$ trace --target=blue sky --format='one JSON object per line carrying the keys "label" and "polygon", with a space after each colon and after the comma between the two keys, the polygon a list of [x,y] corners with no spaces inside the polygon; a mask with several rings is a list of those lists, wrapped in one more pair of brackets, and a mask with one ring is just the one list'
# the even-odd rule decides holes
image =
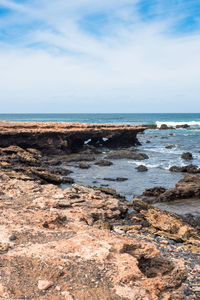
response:
{"label": "blue sky", "polygon": [[65,0],[0,0],[0,95],[1,113],[34,112],[123,112],[200,112],[200,1],[194,0],[187,1],[173,0],[131,0],[112,0],[108,1],[82,0],[71,1]]}

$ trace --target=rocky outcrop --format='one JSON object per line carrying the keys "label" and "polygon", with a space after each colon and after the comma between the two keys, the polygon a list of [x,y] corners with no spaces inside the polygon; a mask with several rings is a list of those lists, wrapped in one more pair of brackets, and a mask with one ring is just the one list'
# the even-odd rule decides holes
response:
{"label": "rocky outcrop", "polygon": [[157,201],[162,202],[169,202],[175,200],[184,199],[199,198],[200,196],[200,176],[196,175],[189,175],[179,181],[174,188],[169,189],[160,195],[157,199]]}
{"label": "rocky outcrop", "polygon": [[39,150],[46,154],[60,154],[77,152],[84,148],[84,145],[89,145],[97,147],[102,146],[111,148],[128,147],[140,144],[137,138],[137,134],[144,131],[147,128],[143,126],[117,125],[95,124],[94,125],[74,123],[55,123],[47,122],[49,123],[29,122],[10,122],[0,121],[0,147],[7,147],[11,145],[15,145],[25,149],[32,148]]}
{"label": "rocky outcrop", "polygon": [[142,215],[149,224],[156,230],[158,235],[165,236],[177,241],[197,245],[200,249],[200,238],[199,234],[195,231],[193,227],[183,222],[182,218],[181,218],[176,215],[166,211],[157,208],[138,199],[134,199],[133,204],[133,208]]}
{"label": "rocky outcrop", "polygon": [[[186,200],[193,199],[199,199],[200,197],[200,176],[196,175],[188,175],[182,179],[176,184],[175,188],[166,189],[161,187],[155,187],[144,191],[143,196],[150,197],[151,202],[169,202],[177,200],[181,200],[188,199]],[[148,201],[148,197],[146,200]]]}
{"label": "rocky outcrop", "polygon": [[74,185],[72,189],[61,190],[54,185],[41,185],[35,182],[10,179],[0,172],[0,203],[1,217],[0,246],[0,298],[5,299],[57,299],[62,300],[71,299],[78,300],[82,299],[95,300],[99,299],[106,300],[114,299],[118,300],[145,299],[184,299],[184,282],[187,276],[186,269],[181,260],[175,260],[162,256],[154,243],[143,240],[140,235],[128,236],[112,231],[108,223],[116,222],[120,218],[122,211],[119,200],[93,189]]}

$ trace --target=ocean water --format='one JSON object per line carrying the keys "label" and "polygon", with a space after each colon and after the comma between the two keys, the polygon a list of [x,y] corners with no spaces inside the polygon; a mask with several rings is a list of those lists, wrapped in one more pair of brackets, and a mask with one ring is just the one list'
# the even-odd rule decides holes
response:
{"label": "ocean water", "polygon": [[[112,160],[113,165],[109,167],[100,167],[91,162],[91,168],[87,170],[80,169],[75,165],[62,167],[70,168],[75,172],[71,175],[77,184],[102,186],[100,185],[108,185],[114,188],[120,193],[130,200],[135,196],[139,196],[145,189],[155,186],[162,186],[167,188],[174,187],[178,180],[184,177],[186,174],[169,172],[169,167],[173,165],[183,166],[191,163],[200,167],[200,114],[195,114],[0,114],[0,120],[18,121],[65,122],[95,123],[122,124],[129,124],[133,125],[144,124],[158,124],[156,125],[166,124],[169,126],[174,126],[183,124],[187,124],[191,127],[185,129],[155,130],[146,130],[144,134],[139,134],[138,138],[142,145],[137,147],[137,151],[145,153],[149,156],[149,159],[142,161],[135,161],[126,159],[118,160]],[[182,210],[196,214],[200,214],[200,201],[195,201],[197,202],[180,204],[173,206],[173,204],[169,205],[169,210],[182,213]],[[109,182],[104,180],[105,177],[125,177],[129,180],[122,182]],[[191,152],[193,155],[193,161],[187,162],[181,159],[182,152]],[[148,172],[137,172],[136,167],[141,164],[147,166]],[[173,145],[173,149],[166,149],[167,145]],[[107,153],[103,153],[99,158],[105,158]]]}

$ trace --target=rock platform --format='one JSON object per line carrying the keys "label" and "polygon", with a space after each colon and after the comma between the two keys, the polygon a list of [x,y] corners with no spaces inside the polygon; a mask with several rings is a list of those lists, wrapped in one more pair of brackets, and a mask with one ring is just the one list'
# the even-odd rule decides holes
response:
{"label": "rock platform", "polygon": [[85,144],[97,147],[100,146],[104,146],[109,148],[128,147],[140,144],[137,138],[137,134],[142,132],[147,128],[144,126],[116,125],[98,124],[63,123],[58,123],[50,122],[46,123],[40,122],[14,122],[0,121],[0,147],[7,147],[11,145],[15,145],[24,148],[35,148],[46,154],[61,154],[78,152]]}

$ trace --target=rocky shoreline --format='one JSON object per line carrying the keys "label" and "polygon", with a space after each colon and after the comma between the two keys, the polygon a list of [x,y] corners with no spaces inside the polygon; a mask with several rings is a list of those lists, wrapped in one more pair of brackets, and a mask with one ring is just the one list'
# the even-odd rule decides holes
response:
{"label": "rocky shoreline", "polygon": [[[153,299],[200,299],[199,278],[200,267],[199,263],[200,253],[199,219],[190,218],[186,219],[155,207],[151,203],[166,201],[174,201],[178,199],[199,198],[200,192],[200,176],[191,174],[178,183],[174,189],[162,189],[157,187],[146,192],[143,200],[135,199],[130,203],[110,188],[95,188],[76,185],[70,176],[71,170],[59,167],[63,161],[69,164],[73,162],[86,169],[91,163],[109,167],[109,160],[119,157],[140,160],[148,159],[144,154],[133,150],[111,151],[103,160],[97,157],[101,150],[99,142],[95,141],[95,133],[99,140],[111,138],[110,148],[119,147],[121,137],[125,131],[130,138],[128,143],[137,144],[136,134],[145,130],[142,126],[135,128],[128,126],[107,128],[103,127],[72,125],[78,128],[71,130],[70,124],[52,125],[45,124],[39,129],[40,124],[12,124],[8,122],[1,122],[0,177],[1,240],[0,245],[0,299],[29,299],[82,300]],[[69,136],[73,131],[73,140],[83,141],[90,136],[92,144],[79,143],[79,153],[73,154],[78,149],[70,146],[64,151],[61,145],[66,145],[64,137]],[[35,143],[41,133],[44,133],[42,147]],[[127,178],[104,178],[108,181],[123,181]],[[63,189],[59,188],[62,183],[73,185]],[[49,140],[49,130],[54,137],[53,142]],[[30,146],[28,141],[33,137]],[[125,143],[122,137],[123,149]],[[62,134],[62,140],[58,139]]]}

